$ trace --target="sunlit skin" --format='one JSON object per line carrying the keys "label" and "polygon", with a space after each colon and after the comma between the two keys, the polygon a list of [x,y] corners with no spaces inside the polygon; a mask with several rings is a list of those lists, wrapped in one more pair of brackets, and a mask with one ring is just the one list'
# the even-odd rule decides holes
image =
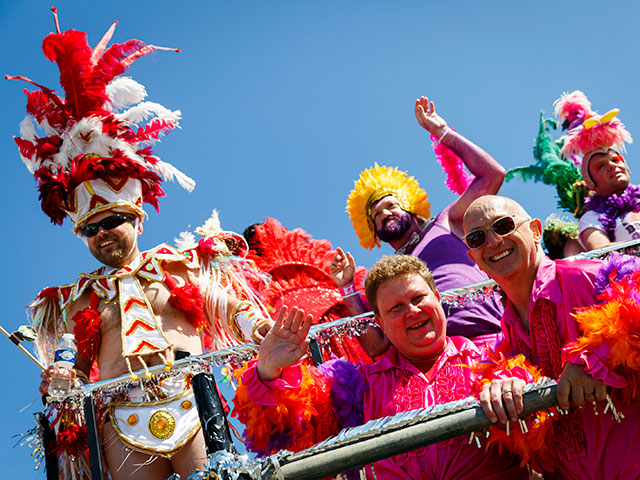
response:
{"label": "sunlit skin", "polygon": [[[498,283],[519,315],[522,326],[529,332],[529,315],[530,301],[534,283],[543,254],[540,244],[542,237],[542,225],[538,218],[520,223],[529,217],[525,210],[516,202],[509,198],[497,196],[484,196],[473,202],[465,213],[464,220],[465,234],[477,229],[487,229],[487,242],[479,248],[469,250],[468,254],[478,265],[484,271]],[[601,401],[607,393],[603,383],[584,372],[584,366],[567,363],[558,382],[557,398],[559,406],[564,409],[569,409],[569,398],[578,405],[584,405],[586,397],[590,396]],[[521,225],[508,235],[499,236],[489,228],[496,219],[513,214],[517,220],[515,225]]]}
{"label": "sunlit skin", "polygon": [[602,196],[609,196],[613,194],[620,194],[628,187],[630,180],[630,172],[623,157],[610,148],[607,152],[599,152],[592,155],[589,160],[589,173],[595,185],[595,189],[596,193]]}
{"label": "sunlit skin", "polygon": [[[111,423],[105,422],[102,432],[103,451],[112,479],[123,480],[134,477],[138,480],[152,480],[169,477],[174,471],[186,478],[202,465],[206,456],[203,435],[201,431],[191,440],[181,447],[170,459],[154,458],[147,454],[129,449],[118,438]],[[141,287],[150,303],[155,316],[171,346],[164,354],[168,360],[175,361],[175,350],[183,350],[195,356],[204,353],[200,333],[187,318],[184,312],[173,307],[169,301],[171,293],[169,287],[163,282],[155,282],[139,279]],[[100,346],[97,353],[97,362],[99,366],[99,381],[125,375],[129,370],[123,357],[120,306],[117,302],[105,303],[102,299],[97,307],[100,312]],[[89,249],[95,258],[104,264],[116,268],[130,264],[140,254],[137,239],[142,232],[141,221],[136,228],[135,221],[129,221],[109,230],[100,229],[95,236],[86,238]],[[163,263],[163,267],[180,285],[188,282],[197,284],[197,271],[188,269],[182,262]],[[66,312],[68,331],[74,331],[74,314],[90,306],[90,295],[86,290],[78,300],[72,303]],[[41,375],[40,393],[47,394],[52,376],[76,376],[74,371],[69,372],[53,366]],[[75,366],[88,376],[91,369],[91,362],[79,355]],[[114,214],[114,211],[106,211],[89,217],[86,223],[95,223]],[[147,355],[142,358],[148,366],[161,364],[163,360],[157,355]],[[254,340],[260,341],[272,324],[266,324],[254,333]],[[227,311],[231,312],[240,301],[230,294],[227,298]],[[137,370],[142,368],[142,364],[132,358],[132,369]]]}
{"label": "sunlit skin", "polygon": [[[585,155],[583,161],[589,162],[588,167],[588,172],[591,179],[595,185],[595,192],[599,195],[607,197],[613,194],[620,194],[629,186],[630,178],[630,173],[627,165],[622,156],[612,149],[605,151],[599,151]],[[587,250],[590,250],[607,247],[612,243],[607,234],[603,231],[597,228],[589,227],[580,232],[580,240]]]}
{"label": "sunlit skin", "polygon": [[[118,268],[127,265],[132,261],[140,254],[137,243],[137,238],[142,232],[142,222],[139,222],[136,230],[134,221],[129,221],[109,230],[99,229],[98,233],[94,236],[87,238],[88,247],[93,256],[102,263],[108,266]],[[87,220],[86,224],[99,222],[101,220],[110,216],[114,215],[114,211],[105,211],[92,216]]]}
{"label": "sunlit skin", "polygon": [[438,292],[431,289],[425,279],[418,274],[403,275],[383,282],[378,288],[376,296],[377,307],[376,320],[391,342],[397,349],[419,369],[424,372],[428,371],[440,356],[444,348],[446,340],[446,318],[440,302],[440,296]]}
{"label": "sunlit skin", "polygon": [[[524,281],[528,285],[532,286],[536,271],[542,257],[542,251],[539,246],[542,239],[542,223],[537,219],[528,220],[528,215],[514,202],[512,203],[502,197],[486,196],[474,202],[467,211],[464,218],[464,226],[465,234],[475,230],[481,229],[485,231],[487,238],[486,242],[478,248],[468,250],[468,256],[484,271],[501,285],[506,282],[520,283]],[[503,217],[512,215],[516,224],[516,229],[508,235],[500,236],[491,229],[492,223]]]}
{"label": "sunlit skin", "polygon": [[[429,286],[422,276],[416,273],[408,273],[385,281],[378,288],[376,296],[377,309],[376,320],[400,353],[406,357],[417,369],[426,374],[431,370],[440,358],[446,345],[446,318],[440,302],[440,295]],[[280,377],[284,368],[299,361],[307,351],[309,343],[307,336],[313,319],[296,308],[281,310],[273,328],[267,335],[261,345],[258,357],[257,372],[261,381],[272,381]],[[493,422],[499,421],[504,423],[509,419],[515,420],[522,411],[522,390],[525,384],[523,380],[515,378],[507,378],[494,380],[484,385],[479,396],[480,403],[487,417]]]}

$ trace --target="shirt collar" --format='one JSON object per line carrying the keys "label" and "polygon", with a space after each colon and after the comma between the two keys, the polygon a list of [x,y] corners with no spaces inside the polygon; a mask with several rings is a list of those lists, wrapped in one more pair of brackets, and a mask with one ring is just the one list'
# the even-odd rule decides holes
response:
{"label": "shirt collar", "polygon": [[559,284],[556,279],[556,265],[554,261],[550,259],[545,254],[542,259],[539,265],[535,281],[531,293],[530,310],[539,298],[544,298],[558,304],[563,304],[563,296]]}

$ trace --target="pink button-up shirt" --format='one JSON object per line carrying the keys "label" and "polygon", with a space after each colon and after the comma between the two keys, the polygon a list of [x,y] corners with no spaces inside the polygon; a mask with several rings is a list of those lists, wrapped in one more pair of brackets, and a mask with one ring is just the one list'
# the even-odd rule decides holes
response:
{"label": "pink button-up shirt", "polygon": [[[602,262],[597,260],[553,261],[544,256],[540,264],[531,294],[529,319],[530,333],[526,332],[512,303],[508,300],[502,320],[502,326],[505,337],[504,351],[524,354],[548,376],[559,378],[566,360],[585,366],[585,371],[602,380],[609,386],[618,388],[626,386],[624,378],[609,370],[605,363],[608,352],[606,345],[597,351],[574,355],[562,350],[566,344],[578,338],[581,334],[573,316],[577,309],[595,304],[594,285],[595,279]],[[619,425],[610,414],[604,414],[599,407],[599,415],[595,415],[593,405],[588,405],[581,409],[572,408],[572,415],[562,417],[554,429],[554,441],[550,447],[559,452],[560,462],[556,468],[563,479],[640,479],[640,401],[622,408],[625,418]]]}
{"label": "pink button-up shirt", "polygon": [[[472,370],[463,365],[472,365],[483,358],[482,354],[470,340],[462,337],[450,337],[438,362],[426,375],[422,373],[392,346],[378,363],[358,366],[361,379],[367,386],[362,399],[364,422],[405,411],[464,398],[477,394],[479,387],[478,377]],[[475,443],[469,444],[466,435],[380,461],[375,463],[377,479],[404,479],[408,480],[427,479],[528,479],[527,471],[519,467],[519,458],[505,454],[499,454],[496,447],[478,448]],[[293,396],[301,382],[301,368],[297,365],[284,369],[282,376],[273,382],[263,382],[258,379],[255,365],[242,375],[242,382],[247,384],[249,398],[258,405],[272,405],[275,400],[273,390],[290,391]],[[262,422],[269,422],[270,416],[267,412],[256,417]],[[522,369],[517,373],[527,381],[532,381]],[[319,411],[320,416],[328,413]]]}

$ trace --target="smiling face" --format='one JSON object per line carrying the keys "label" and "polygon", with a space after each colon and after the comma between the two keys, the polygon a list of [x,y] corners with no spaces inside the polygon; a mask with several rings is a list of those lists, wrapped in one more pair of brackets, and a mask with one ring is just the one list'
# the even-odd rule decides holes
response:
{"label": "smiling face", "polygon": [[386,242],[391,242],[402,239],[406,235],[410,228],[412,219],[411,214],[402,209],[398,200],[392,195],[388,195],[379,200],[372,205],[371,212],[371,218],[374,224],[375,232],[379,239]]}
{"label": "smiling face", "polygon": [[[516,282],[524,276],[528,277],[535,276],[542,254],[540,244],[542,237],[542,223],[537,219],[528,220],[528,215],[520,205],[508,198],[495,196],[485,196],[473,202],[465,213],[464,220],[464,228],[465,234],[477,230],[484,230],[486,237],[485,243],[478,247],[468,251],[468,255],[476,264],[499,284],[504,287],[505,283]],[[503,236],[496,234],[492,227],[495,221],[510,215],[514,220],[516,228],[510,233]]]}
{"label": "smiling face", "polygon": [[609,196],[616,193],[620,193],[628,187],[630,180],[630,174],[624,158],[612,149],[594,153],[589,156],[585,156],[585,160],[589,162],[588,167],[588,171],[591,178],[595,185],[595,190],[597,194],[604,196]]}
{"label": "smiling face", "polygon": [[426,280],[419,273],[409,273],[392,278],[381,283],[377,290],[376,297],[377,311],[376,318],[380,326],[391,342],[398,350],[418,368],[426,372],[439,357],[444,348],[446,339],[446,318],[440,302],[440,297],[438,292],[431,289]]}
{"label": "smiling face", "polygon": [[[106,230],[99,228],[96,235],[87,238],[88,247],[94,257],[102,263],[108,266],[118,268],[129,264],[139,253],[137,245],[137,237],[142,231],[142,225],[138,224],[138,230],[136,230],[134,221],[127,221],[112,229]],[[87,220],[86,224],[99,222],[105,218],[115,214],[111,211],[105,211],[92,216]]]}

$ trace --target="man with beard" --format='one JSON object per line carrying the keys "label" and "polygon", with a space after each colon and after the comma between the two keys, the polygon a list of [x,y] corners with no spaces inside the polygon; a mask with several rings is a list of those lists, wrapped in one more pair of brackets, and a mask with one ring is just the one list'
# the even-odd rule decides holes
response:
{"label": "man with beard", "polygon": [[[36,179],[44,213],[59,226],[68,217],[75,233],[103,265],[92,273],[81,273],[73,284],[44,288],[30,306],[34,328],[39,332],[34,346],[41,363],[50,367],[42,374],[41,393],[56,397],[47,399],[46,413],[56,436],[53,455],[57,456],[60,478],[85,478],[89,471],[81,402],[50,392],[51,379],[83,377],[85,381],[100,381],[128,375],[131,381],[99,392],[97,417],[99,434],[109,479],[164,479],[175,473],[187,478],[203,465],[206,454],[191,382],[193,372],[171,368],[175,360],[187,354],[198,355],[209,349],[260,339],[269,325],[244,282],[244,259],[239,259],[233,235],[223,233],[213,220],[196,230],[203,238],[177,249],[164,243],[142,253],[137,247],[147,202],[158,210],[162,179],[176,179],[185,189],[192,190],[196,183],[177,169],[154,155],[150,143],[177,126],[181,114],[153,102],[144,102],[146,88],[129,77],[120,76],[133,61],[158,48],[135,40],[106,47],[115,29],[115,22],[95,48],[89,47],[86,33],[72,30],[48,34],[42,45],[47,58],[58,63],[65,96],[23,77],[11,77],[33,84],[37,89],[26,92],[28,117],[21,123],[20,136],[15,138],[22,160]],[[77,352],[74,371],[55,366],[57,341],[66,333],[74,333]],[[161,375],[154,377],[148,367],[165,366]]]}
{"label": "man with beard", "polygon": [[[435,217],[430,218],[430,207],[426,193],[413,178],[395,168],[379,166],[363,171],[348,198],[347,207],[353,225],[363,247],[370,249],[384,241],[394,248],[397,254],[410,254],[424,260],[432,273],[438,290],[442,291],[488,280],[487,276],[467,257],[462,225],[464,212],[474,199],[484,195],[497,193],[505,177],[505,170],[487,153],[451,128],[436,112],[434,103],[422,96],[415,104],[415,114],[419,124],[431,134],[437,154],[444,166],[443,157],[457,156],[475,177],[458,198]],[[503,309],[496,296],[488,296],[483,299],[460,306],[451,305],[447,307],[447,335],[471,337],[476,343],[494,345],[500,336],[500,319]],[[343,294],[354,314],[366,310],[358,296],[352,294],[353,276],[355,265],[352,255],[339,249],[329,271],[337,286],[343,289]],[[450,172],[448,183],[456,179],[451,176],[457,172]]]}
{"label": "man with beard", "polygon": [[[236,334],[235,344],[240,340],[260,340],[268,324],[256,308],[221,285],[206,285],[207,275],[201,276],[200,267],[207,264],[204,246],[209,239],[218,240],[211,259],[215,259],[221,276],[226,276],[225,257],[231,254],[222,237],[206,236],[197,248],[184,251],[163,244],[143,253],[138,249],[138,237],[143,231],[140,212],[120,195],[117,207],[88,216],[86,222],[75,226],[94,257],[105,266],[89,274],[82,274],[71,289],[78,292],[75,299],[60,302],[67,320],[66,325],[57,325],[58,329],[75,333],[78,352],[75,369],[69,370],[52,365],[42,374],[41,393],[47,395],[52,378],[82,377],[100,381],[130,374],[134,378],[133,370],[161,364],[171,365],[182,351],[197,356],[213,345],[222,346],[230,340],[223,331]],[[161,383],[155,404],[144,409],[138,408],[134,398],[141,393],[135,388],[116,401],[104,404],[99,414],[103,450],[108,469],[114,479],[129,478],[134,470],[140,479],[165,478],[179,472],[184,477],[190,475],[203,464],[206,454],[188,376],[180,374]],[[175,416],[175,429],[166,431],[152,426],[154,415],[173,411],[174,404],[181,404],[182,417]],[[216,305],[213,311],[206,309],[204,292]],[[204,333],[212,328],[219,330],[216,338],[208,339]],[[196,308],[185,308],[185,304],[200,304],[199,315],[194,315]],[[57,295],[64,298],[67,287],[57,287]],[[103,299],[96,294],[110,284]],[[154,438],[165,438],[161,445],[155,445]],[[101,181],[95,180],[90,183],[97,189]],[[149,424],[149,431],[137,426]],[[148,306],[141,309],[137,301]],[[137,184],[135,178],[126,183]],[[132,415],[141,420],[134,423]],[[137,470],[142,463],[146,468]]]}

